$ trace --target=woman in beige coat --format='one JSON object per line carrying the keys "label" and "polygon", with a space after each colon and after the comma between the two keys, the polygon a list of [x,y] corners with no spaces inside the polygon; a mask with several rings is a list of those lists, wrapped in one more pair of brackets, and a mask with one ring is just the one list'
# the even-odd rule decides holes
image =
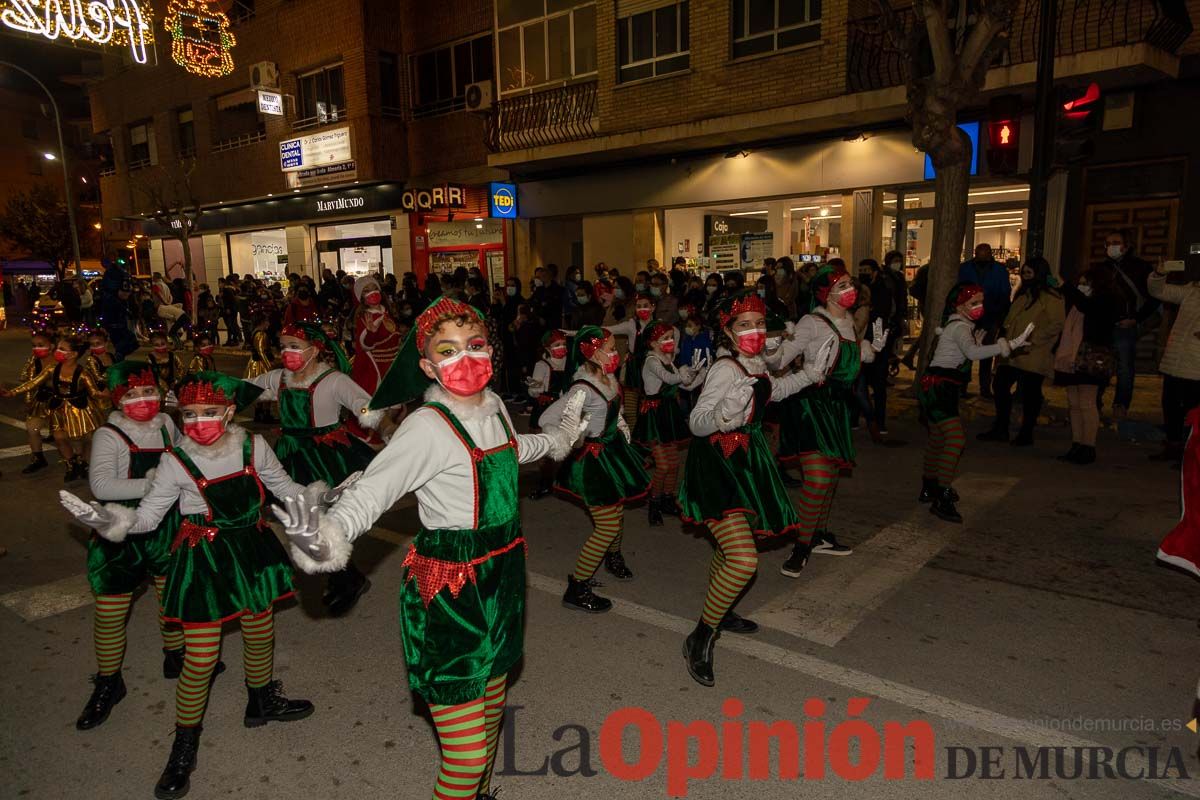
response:
{"label": "woman in beige coat", "polygon": [[1159,369],[1163,375],[1162,406],[1167,439],[1164,451],[1152,458],[1177,462],[1181,459],[1184,440],[1184,419],[1188,411],[1200,404],[1200,280],[1184,284],[1168,283],[1160,264],[1148,278],[1147,289],[1151,296],[1165,303],[1178,305],[1178,312],[1170,331]]}
{"label": "woman in beige coat", "polygon": [[1065,308],[1062,296],[1049,286],[1050,270],[1048,262],[1040,257],[1033,257],[1022,268],[1022,283],[1014,298],[1004,324],[1004,329],[1011,333],[1022,331],[1031,323],[1035,330],[1026,345],[1000,361],[994,380],[996,419],[992,428],[976,437],[982,441],[1009,441],[1009,429],[1014,385],[1019,386],[1022,402],[1022,423],[1018,434],[1009,442],[1016,447],[1033,445],[1033,431],[1044,400],[1042,386],[1046,378],[1053,378],[1054,349],[1063,327]]}

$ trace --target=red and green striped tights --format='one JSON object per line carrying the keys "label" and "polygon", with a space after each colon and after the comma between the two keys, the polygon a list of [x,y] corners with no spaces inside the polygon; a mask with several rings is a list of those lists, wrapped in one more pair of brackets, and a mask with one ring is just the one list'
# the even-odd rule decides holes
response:
{"label": "red and green striped tights", "polygon": [[483,697],[463,704],[449,706],[432,704],[430,708],[441,749],[441,763],[433,796],[434,800],[473,800],[481,793],[489,790],[498,745],[499,733],[506,700],[506,674],[491,679],[488,683]]}
{"label": "red and green striped tights", "polygon": [[840,469],[837,463],[820,452],[812,452],[800,455],[798,461],[803,473],[803,479],[797,511],[799,519],[798,540],[804,544],[810,544],[816,532],[826,530],[839,480]]}
{"label": "red and green striped tights", "polygon": [[[127,643],[127,622],[132,601],[132,593],[96,595],[93,623],[94,650],[100,675],[113,675],[121,670]],[[155,576],[153,582],[159,613],[159,624],[164,650],[177,650],[184,647],[184,635],[182,629],[162,620],[162,595],[165,577]]]}
{"label": "red and green striped tights", "polygon": [[[222,624],[218,622],[189,624],[184,627],[185,653],[183,668],[177,684],[176,699],[176,724],[185,727],[200,726],[207,704],[210,684],[220,653]],[[246,684],[251,688],[261,688],[269,683],[273,672],[274,630],[273,611],[269,609],[259,614],[245,614],[239,619],[243,643],[243,661]]]}
{"label": "red and green striped tights", "polygon": [[620,504],[606,506],[589,507],[588,511],[592,518],[594,529],[578,556],[574,571],[574,579],[585,582],[594,575],[606,553],[620,551],[623,535],[624,507]]}
{"label": "red and green striped tights", "polygon": [[965,445],[965,433],[960,416],[955,416],[929,425],[929,435],[924,458],[923,477],[930,480],[935,480],[939,486],[949,488],[956,477],[958,465]]}
{"label": "red and green striped tights", "polygon": [[733,513],[709,525],[718,547],[710,563],[709,580],[702,616],[704,623],[714,628],[718,626],[756,572],[758,563],[757,549],[751,529],[745,515],[741,513]]}
{"label": "red and green striped tights", "polygon": [[652,446],[652,455],[654,462],[654,470],[650,490],[652,496],[663,494],[674,495],[677,488],[680,460],[678,445],[671,443],[665,444],[657,443]]}

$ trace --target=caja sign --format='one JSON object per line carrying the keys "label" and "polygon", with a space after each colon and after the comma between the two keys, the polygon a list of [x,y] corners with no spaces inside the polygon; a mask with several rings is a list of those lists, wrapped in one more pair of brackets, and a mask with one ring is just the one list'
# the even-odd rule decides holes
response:
{"label": "caja sign", "polygon": [[507,219],[514,219],[518,217],[517,198],[517,188],[515,184],[494,182],[490,184],[489,197],[489,213],[492,218]]}
{"label": "caja sign", "polygon": [[401,195],[401,208],[407,212],[430,211],[436,208],[446,208],[453,209],[466,207],[465,190],[463,186],[454,184],[422,189],[406,189]]}

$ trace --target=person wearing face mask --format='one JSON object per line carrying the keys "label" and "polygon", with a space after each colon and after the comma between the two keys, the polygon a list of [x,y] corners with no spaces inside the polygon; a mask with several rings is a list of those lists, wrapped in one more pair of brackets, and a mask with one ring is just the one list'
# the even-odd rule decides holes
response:
{"label": "person wearing face mask", "polygon": [[294,294],[288,302],[283,315],[283,325],[288,325],[303,321],[310,321],[316,319],[319,313],[317,304],[311,288],[304,284],[300,284],[295,290]]}
{"label": "person wearing face mask", "polygon": [[705,280],[705,292],[706,298],[702,307],[702,313],[705,318],[710,318],[714,317],[720,304],[725,296],[724,285],[720,275],[716,273],[712,273]]}
{"label": "person wearing face mask", "polygon": [[581,502],[587,509],[594,528],[578,556],[562,602],[567,608],[592,613],[602,613],[611,609],[612,601],[593,593],[591,581],[601,563],[619,580],[631,577],[621,552],[625,505],[646,497],[651,478],[643,468],[644,452],[633,445],[631,432],[621,413],[623,389],[617,377],[621,360],[611,331],[595,326],[587,326],[575,333],[567,370],[573,379],[562,398],[550,406],[541,417],[541,425],[557,425],[564,416],[570,398],[582,393],[583,412],[588,419],[585,444],[566,458],[558,472],[555,485],[556,490]]}
{"label": "person wearing face mask", "polygon": [[[542,356],[533,368],[531,377],[526,380],[528,392],[533,401],[529,424],[530,430],[536,432],[541,430],[541,417],[545,410],[562,395],[566,385],[566,363],[568,351],[567,339],[562,331],[554,330],[542,335]],[[541,499],[552,492],[555,468],[554,462],[545,460],[540,465],[538,485],[529,496],[533,500]]]}
{"label": "person wearing face mask", "polygon": [[592,284],[586,281],[580,281],[575,284],[574,294],[574,306],[568,315],[568,327],[574,331],[589,325],[598,325],[602,323],[606,310],[594,298],[594,292]]}
{"label": "person wearing face mask", "polygon": [[756,292],[763,300],[768,314],[784,319],[788,319],[788,310],[786,306],[778,297],[775,279],[770,275],[763,274],[756,283]]}
{"label": "person wearing face mask", "polygon": [[[717,545],[709,571],[709,580],[700,621],[684,643],[685,665],[691,677],[703,686],[714,686],[714,646],[720,632],[754,633],[759,627],[731,610],[758,569],[756,538],[780,537],[800,528],[800,521],[782,483],[779,469],[761,425],[768,403],[780,401],[820,379],[823,374],[811,366],[780,378],[772,378],[762,355],[767,337],[766,306],[754,291],[744,291],[726,298],[716,314],[722,340],[718,358],[709,369],[701,393],[688,421],[692,438],[677,496],[683,520],[708,526]],[[821,363],[828,359],[831,346],[827,341],[821,354]]]}
{"label": "person wearing face mask", "polygon": [[[106,371],[119,360],[109,352],[109,339],[107,334],[102,328],[90,328],[88,335],[88,352],[83,362],[97,385],[102,386],[106,384]],[[99,402],[97,409],[103,419],[111,409],[107,398],[97,398]]]}
{"label": "person wearing face mask", "polygon": [[[642,332],[637,350],[641,355],[640,364],[635,362],[631,368],[640,370],[644,395],[639,406],[637,423],[633,430],[633,440],[640,446],[650,451],[654,461],[648,506],[649,525],[658,527],[664,523],[663,514],[680,515],[675,496],[678,484],[679,449],[692,438],[680,398],[680,390],[692,390],[702,383],[707,370],[701,354],[694,350],[692,362],[679,368],[675,366],[677,332],[674,327],[659,321],[652,321]],[[614,574],[619,572],[610,565],[608,570]]]}
{"label": "person wearing face mask", "polygon": [[373,394],[399,351],[401,340],[396,322],[385,307],[382,292],[375,277],[366,275],[355,280],[354,291],[359,303],[354,313],[354,358],[350,376],[369,395]]}
{"label": "person wearing face mask", "polygon": [[266,523],[264,496],[303,497],[318,504],[330,490],[323,482],[305,488],[290,479],[262,436],[250,434],[232,421],[236,410],[254,401],[261,389],[223,373],[209,372],[187,377],[178,389],[184,438],[160,463],[135,509],[118,503],[86,503],[66,491],[59,493],[62,504],[73,517],[108,541],[119,543],[157,531],[165,518],[177,508],[183,519],[172,543],[163,596],[163,620],[183,626],[184,661],[176,688],[176,726],[170,756],[154,790],[157,798],[177,798],[186,795],[196,763],[202,723],[220,650],[222,624],[237,619],[241,628],[247,701],[243,722],[246,727],[303,719],[314,713],[311,701],[286,698],[280,681],[272,679],[275,642],[273,608],[276,603],[293,595],[292,569],[285,550]]}
{"label": "person wearing face mask", "polygon": [[518,501],[518,464],[563,458],[580,436],[582,397],[574,399],[554,427],[543,418],[544,433],[519,435],[498,396],[487,388],[492,373],[486,325],[476,309],[444,296],[419,316],[395,363],[371,401],[375,409],[401,404],[423,396],[425,403],[408,415],[387,446],[328,511],[291,496],[276,513],[285,526],[297,564],[307,572],[332,572],[347,562],[353,546],[389,508],[409,492],[415,493],[421,526],[405,558],[400,601],[400,625],[409,686],[427,702],[443,749],[436,795],[492,800],[490,783],[506,698],[507,674],[522,656],[526,576],[526,553]]}
{"label": "person wearing face mask", "polygon": [[1102,264],[1079,276],[1076,285],[1066,284],[1063,289],[1068,309],[1054,360],[1055,384],[1066,387],[1072,435],[1072,447],[1058,460],[1079,465],[1087,465],[1096,461],[1096,443],[1100,422],[1097,398],[1100,390],[1107,386],[1115,371],[1117,358],[1113,349],[1112,330],[1123,313],[1122,298],[1114,271]]}
{"label": "person wearing face mask", "polygon": [[173,406],[174,390],[187,373],[181,357],[176,353],[169,337],[161,329],[153,332],[150,337],[150,353],[146,358],[158,380],[160,389],[168,406]]}
{"label": "person wearing face mask", "polygon": [[91,372],[78,360],[86,347],[81,335],[69,331],[59,335],[53,352],[54,366],[45,368],[31,379],[0,393],[0,397],[10,397],[19,393],[35,392],[43,386],[47,387],[47,402],[49,427],[62,461],[68,467],[63,481],[86,480],[88,476],[87,448],[92,432],[104,421],[99,409],[102,401],[108,400],[107,390],[93,378]]}
{"label": "person wearing face mask", "polygon": [[635,274],[634,289],[638,295],[649,294],[650,286],[650,273],[645,270],[640,270]]}
{"label": "person wearing face mask", "polygon": [[[1159,370],[1163,377],[1161,403],[1166,437],[1163,450],[1150,456],[1151,460],[1178,464],[1184,451],[1185,433],[1185,420],[1188,416],[1197,417],[1193,410],[1200,406],[1200,273],[1194,270],[1181,276],[1188,282],[1168,282],[1168,275],[1160,262],[1148,279],[1147,290],[1153,298],[1177,308],[1159,364]],[[1194,435],[1190,447],[1194,454],[1200,451],[1200,442]],[[1192,479],[1193,489],[1200,489],[1200,483]],[[1200,497],[1196,497],[1193,502],[1200,502]],[[1193,461],[1192,468],[1200,465]]]}
{"label": "person wearing face mask", "polygon": [[[630,365],[641,362],[644,355],[639,349],[641,340],[640,335],[654,315],[655,303],[654,299],[649,293],[637,295],[633,302],[633,315],[625,318],[617,323],[604,326],[615,338],[617,352],[626,371],[617,375],[623,387],[623,413],[627,426],[631,429],[636,426],[642,388],[640,368],[630,369]],[[572,335],[574,331],[568,330],[566,335]]]}
{"label": "person wearing face mask", "polygon": [[857,336],[851,314],[858,300],[857,291],[844,267],[828,265],[817,271],[810,283],[814,305],[812,311],[793,326],[791,334],[768,362],[774,368],[784,367],[802,355],[805,368],[822,377],[788,398],[780,407],[780,435],[779,458],[782,464],[801,466],[803,472],[797,541],[780,572],[789,578],[799,577],[811,553],[848,556],[853,550],[839,542],[828,526],[841,469],[853,467],[855,456],[850,420],[854,385],[862,363],[871,363],[886,345],[887,337],[880,320],[873,325],[870,342]]}
{"label": "person wearing face mask", "polygon": [[[563,314],[564,318],[568,317],[575,309],[579,301],[578,290],[580,283],[583,282],[582,274],[578,268],[573,266],[568,266],[566,273],[566,277],[563,288],[562,301],[563,299]],[[590,283],[588,293],[590,297]]]}
{"label": "person wearing face mask", "polygon": [[1114,288],[1121,301],[1121,311],[1113,329],[1112,345],[1114,349],[1116,384],[1113,400],[1113,416],[1118,420],[1124,419],[1132,399],[1135,380],[1136,353],[1138,341],[1159,310],[1160,302],[1147,292],[1147,282],[1153,269],[1149,263],[1133,253],[1133,233],[1125,230],[1114,230],[1106,236],[1104,265],[1114,276]]}
{"label": "person wearing face mask", "polygon": [[[43,451],[43,437],[41,432],[43,428],[48,428],[50,414],[49,403],[52,398],[51,388],[48,382],[44,382],[25,392],[25,426],[31,453],[31,462],[22,469],[22,474],[30,475],[49,467]],[[25,363],[19,377],[20,384],[27,383],[44,371],[52,369],[57,363],[53,356],[54,347],[49,332],[34,329],[31,338],[31,354]]]}
{"label": "person wearing face mask", "polygon": [[186,370],[189,375],[204,371],[216,371],[214,354],[215,350],[212,337],[208,334],[198,333],[193,336],[193,355]]}
{"label": "person wearing face mask", "polygon": [[[97,666],[91,695],[75,723],[78,730],[89,730],[103,724],[127,692],[121,670],[126,649],[126,625],[134,593],[150,580],[157,600],[163,655],[163,678],[178,679],[183,665],[184,638],[182,628],[163,619],[162,601],[172,544],[182,520],[173,508],[151,532],[115,543],[94,533],[88,539],[87,573],[95,601],[93,616],[93,643]],[[98,502],[113,502],[133,509],[146,493],[162,456],[178,443],[179,433],[169,416],[161,412],[161,395],[149,364],[141,361],[123,361],[108,370],[105,382],[116,408],[95,432],[90,453],[89,486]]]}
{"label": "person wearing face mask", "polygon": [[678,298],[669,291],[669,281],[667,275],[661,272],[657,272],[650,278],[650,295],[655,304],[653,317],[669,325],[675,325],[679,318],[678,308],[679,304]]}
{"label": "person wearing face mask", "polygon": [[[1012,291],[1006,267],[995,261],[990,244],[981,243],[975,247],[974,258],[965,262],[959,268],[958,282],[981,286],[984,296],[984,310],[976,322],[977,329],[984,332],[983,342],[987,344],[995,342],[999,329],[1009,310]],[[986,400],[993,397],[992,383],[993,358],[981,358],[979,365],[979,392]]]}
{"label": "person wearing face mask", "polygon": [[1013,446],[1029,446],[1033,444],[1033,432],[1043,404],[1043,381],[1053,377],[1054,349],[1064,326],[1064,305],[1062,295],[1050,286],[1050,265],[1043,257],[1033,257],[1022,267],[1022,283],[1015,296],[1003,327],[1006,332],[1022,331],[1029,323],[1035,324],[1035,332],[1025,346],[999,362],[994,381],[996,419],[991,429],[976,436],[979,441],[1008,442],[1012,404],[1012,387],[1018,386],[1022,402],[1022,420],[1019,432],[1010,442]]}
{"label": "person wearing face mask", "polygon": [[1023,347],[1036,329],[1031,321],[1019,335],[1009,338],[999,337],[994,344],[983,344],[988,333],[975,325],[985,313],[986,294],[982,286],[959,282],[948,294],[944,307],[942,325],[936,329],[930,360],[918,388],[917,397],[922,419],[928,430],[928,440],[923,463],[922,488],[917,501],[930,503],[930,512],[944,521],[962,523],[962,518],[957,509],[958,494],[952,487],[965,443],[965,434],[959,412],[959,396],[969,380],[972,361],[999,356],[1008,357]]}

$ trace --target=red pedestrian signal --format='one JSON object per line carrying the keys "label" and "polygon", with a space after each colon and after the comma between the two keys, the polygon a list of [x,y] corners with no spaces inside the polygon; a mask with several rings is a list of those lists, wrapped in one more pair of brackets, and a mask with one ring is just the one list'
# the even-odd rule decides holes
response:
{"label": "red pedestrian signal", "polygon": [[1014,175],[1018,170],[1018,163],[1020,132],[1020,117],[993,120],[988,123],[988,154],[989,170],[992,175]]}

